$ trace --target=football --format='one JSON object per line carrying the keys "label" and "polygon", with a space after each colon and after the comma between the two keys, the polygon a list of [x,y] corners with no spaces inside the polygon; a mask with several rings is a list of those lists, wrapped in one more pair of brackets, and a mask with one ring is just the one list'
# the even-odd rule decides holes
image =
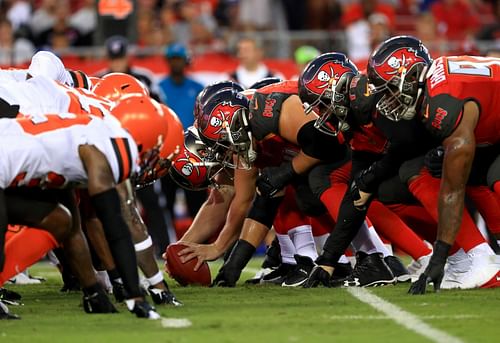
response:
{"label": "football", "polygon": [[193,285],[209,286],[211,282],[211,273],[208,265],[205,261],[197,271],[193,271],[198,259],[193,259],[183,264],[177,254],[186,247],[185,245],[178,243],[168,245],[166,252],[166,272],[182,286]]}

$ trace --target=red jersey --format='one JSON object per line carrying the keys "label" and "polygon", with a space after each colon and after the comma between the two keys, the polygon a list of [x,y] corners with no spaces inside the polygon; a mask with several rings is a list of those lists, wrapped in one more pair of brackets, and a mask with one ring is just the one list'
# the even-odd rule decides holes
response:
{"label": "red jersey", "polygon": [[500,142],[500,96],[500,59],[470,56],[453,56],[451,57],[440,57],[433,62],[427,76],[425,92],[421,110],[422,118],[428,130],[440,139],[444,139],[452,134],[462,119],[464,104],[469,101],[476,102],[480,110],[480,116],[475,131],[476,145],[488,145]]}

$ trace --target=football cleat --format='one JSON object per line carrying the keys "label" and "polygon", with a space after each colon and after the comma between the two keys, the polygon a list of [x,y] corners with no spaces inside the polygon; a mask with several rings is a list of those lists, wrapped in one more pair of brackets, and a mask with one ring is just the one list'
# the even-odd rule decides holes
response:
{"label": "football cleat", "polygon": [[495,284],[500,283],[499,273],[500,269],[500,265],[497,260],[496,255],[485,254],[469,252],[466,259],[470,262],[454,263],[459,265],[459,268],[449,263],[449,265],[445,272],[441,286],[442,289],[471,289],[485,287],[491,288],[495,286]]}
{"label": "football cleat", "polygon": [[352,274],[353,269],[351,263],[336,263],[334,269],[330,282],[334,284],[339,280],[347,277]]}
{"label": "football cleat", "polygon": [[320,266],[316,264],[310,273],[310,274],[307,280],[303,283],[302,287],[305,288],[314,288],[319,286],[320,284],[326,287],[331,287],[330,281],[331,277],[331,275],[324,269]]}
{"label": "football cleat", "polygon": [[279,267],[281,263],[281,251],[278,240],[274,239],[272,243],[269,246],[266,251],[264,260],[262,264],[262,268],[265,269],[275,269]]}
{"label": "football cleat", "polygon": [[262,284],[272,284],[281,285],[284,281],[286,277],[295,267],[295,265],[286,263],[282,263],[279,267],[263,277],[260,282]]}
{"label": "football cleat", "polygon": [[21,296],[19,293],[5,289],[6,288],[0,288],[0,302],[2,302],[6,304],[18,306],[23,304],[19,301],[21,300]]}
{"label": "football cleat", "polygon": [[396,278],[398,283],[399,282],[407,282],[411,281],[411,277],[407,269],[399,258],[395,256],[385,256],[384,261],[390,269],[393,274]]}
{"label": "football cleat", "polygon": [[130,312],[135,314],[139,318],[145,318],[153,320],[156,320],[162,317],[156,312],[155,308],[151,306],[148,302],[144,300],[139,300],[129,299],[125,301],[126,305]]}
{"label": "football cleat", "polygon": [[297,264],[285,277],[282,284],[283,287],[297,287],[302,286],[309,276],[311,272],[315,265],[312,259],[309,257],[295,254],[294,257],[297,263]]}
{"label": "football cleat", "polygon": [[10,283],[15,284],[21,285],[28,284],[39,284],[43,281],[45,281],[45,279],[32,277],[29,275],[27,271],[18,274],[9,280]]}
{"label": "football cleat", "polygon": [[91,294],[85,294],[83,297],[83,308],[86,313],[116,313],[118,312],[114,306],[109,299],[107,295],[103,289],[99,288],[99,290]]}
{"label": "football cleat", "polygon": [[414,282],[418,279],[420,275],[424,272],[428,265],[431,257],[432,255],[432,251],[429,255],[425,255],[421,257],[416,260],[414,260],[408,265],[407,269],[411,277],[411,281]]}
{"label": "football cleat", "polygon": [[112,287],[112,292],[115,298],[116,302],[120,303],[124,301],[127,297],[127,293],[124,286],[122,282],[119,282],[115,280],[113,280],[111,281]]}
{"label": "football cleat", "polygon": [[20,317],[14,314],[10,313],[10,312],[7,306],[0,301],[0,320],[5,319],[20,319]]}
{"label": "football cleat", "polygon": [[272,272],[275,269],[267,268],[261,268],[252,278],[245,281],[245,284],[259,284],[264,276]]}
{"label": "football cleat", "polygon": [[361,251],[356,253],[356,264],[351,275],[344,279],[335,282],[332,286],[337,287],[374,287],[396,283],[396,278],[379,253],[367,254]]}
{"label": "football cleat", "polygon": [[154,303],[158,305],[163,304],[169,304],[177,307],[179,306],[183,306],[183,303],[178,300],[173,293],[169,290],[168,286],[165,281],[163,281],[164,285],[165,285],[166,289],[155,288],[151,285],[148,289],[148,291]]}

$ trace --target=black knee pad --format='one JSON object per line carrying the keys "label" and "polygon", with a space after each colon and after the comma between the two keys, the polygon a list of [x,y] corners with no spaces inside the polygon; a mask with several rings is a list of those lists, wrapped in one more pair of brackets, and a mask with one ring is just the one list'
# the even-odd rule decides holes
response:
{"label": "black knee pad", "polygon": [[264,225],[270,229],[273,223],[277,213],[279,207],[284,197],[275,197],[269,198],[261,196],[257,194],[252,204],[252,206],[247,216],[247,217],[256,221]]}
{"label": "black knee pad", "polygon": [[303,152],[307,155],[321,160],[328,161],[343,159],[348,153],[348,149],[345,145],[340,143],[337,137],[331,136],[321,132],[314,127],[314,121],[310,121],[301,127],[297,135],[297,140],[299,145]]}
{"label": "black knee pad", "polygon": [[424,155],[423,155],[407,161],[402,164],[399,170],[399,174],[400,180],[403,184],[408,184],[408,182],[412,177],[417,176],[419,175],[420,171],[424,166]]}

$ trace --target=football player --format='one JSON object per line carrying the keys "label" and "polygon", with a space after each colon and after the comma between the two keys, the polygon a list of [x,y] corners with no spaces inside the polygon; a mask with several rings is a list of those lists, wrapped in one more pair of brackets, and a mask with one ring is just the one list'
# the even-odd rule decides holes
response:
{"label": "football player", "polygon": [[[441,57],[432,61],[425,47],[417,38],[405,36],[398,36],[383,42],[372,54],[369,59],[368,72],[369,82],[375,86],[373,91],[377,109],[381,116],[388,119],[400,128],[409,123],[416,123],[422,127],[442,144],[444,149],[443,170],[439,192],[438,233],[430,263],[417,282],[410,289],[411,294],[423,294],[429,281],[433,281],[435,290],[439,289],[444,273],[444,269],[448,254],[463,224],[465,189],[469,176],[476,148],[485,145],[497,145],[500,137],[496,128],[496,110],[500,107],[495,96],[500,84],[499,59],[467,56],[455,57]],[[484,245],[472,253],[483,257],[480,266],[485,267],[489,276],[495,276],[492,258]],[[361,205],[369,197],[369,193],[360,192],[360,201]],[[419,144],[421,140],[413,140]]]}

